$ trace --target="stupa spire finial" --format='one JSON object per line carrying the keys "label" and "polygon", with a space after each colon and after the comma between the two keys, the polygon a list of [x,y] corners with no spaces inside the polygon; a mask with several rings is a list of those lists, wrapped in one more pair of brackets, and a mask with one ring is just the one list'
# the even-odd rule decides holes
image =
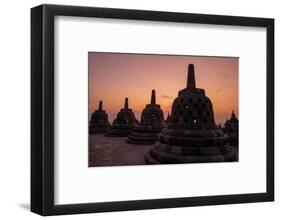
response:
{"label": "stupa spire finial", "polygon": [[231,118],[236,118],[236,116],[233,110],[232,111]]}
{"label": "stupa spire finial", "polygon": [[125,100],[124,109],[128,109],[128,97],[126,97]]}
{"label": "stupa spire finial", "polygon": [[189,64],[188,69],[187,84],[187,88],[196,88],[195,78],[194,65],[195,64]]}
{"label": "stupa spire finial", "polygon": [[156,96],[155,91],[153,88],[151,95],[151,100],[150,104],[156,104]]}
{"label": "stupa spire finial", "polygon": [[99,102],[99,106],[98,110],[102,110],[103,106],[101,99]]}

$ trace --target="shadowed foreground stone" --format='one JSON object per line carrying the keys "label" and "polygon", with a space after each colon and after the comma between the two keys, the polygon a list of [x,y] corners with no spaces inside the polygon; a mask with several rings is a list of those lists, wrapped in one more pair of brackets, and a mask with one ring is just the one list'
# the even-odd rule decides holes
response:
{"label": "shadowed foreground stone", "polygon": [[125,98],[125,102],[124,106],[117,115],[116,119],[113,120],[112,126],[107,132],[105,135],[106,136],[125,137],[129,135],[133,127],[137,122],[134,114],[132,110],[128,106],[128,98]]}
{"label": "shadowed foreground stone", "polygon": [[174,100],[170,119],[168,124],[159,135],[158,139],[154,146],[145,156],[146,162],[152,164],[196,163],[209,162],[236,161],[237,159],[237,154],[233,147],[228,144],[228,136],[219,129],[215,123],[212,103],[205,93],[204,89],[196,88],[194,69],[193,64],[189,64],[188,73],[187,87],[178,93],[178,97]]}
{"label": "shadowed foreground stone", "polygon": [[164,119],[163,111],[161,110],[160,105],[156,104],[156,97],[155,90],[152,90],[151,99],[151,100],[150,104],[147,104],[141,115],[141,119],[140,123],[135,126],[134,127],[131,133],[128,137],[127,141],[130,143],[139,144],[153,144],[157,140],[157,136],[163,127]]}
{"label": "shadowed foreground stone", "polygon": [[96,111],[93,113],[92,113],[90,122],[89,123],[89,133],[92,134],[100,133],[104,133],[109,129],[110,125],[108,121],[108,116],[106,112],[102,109],[102,101],[100,101],[98,110],[94,110]]}

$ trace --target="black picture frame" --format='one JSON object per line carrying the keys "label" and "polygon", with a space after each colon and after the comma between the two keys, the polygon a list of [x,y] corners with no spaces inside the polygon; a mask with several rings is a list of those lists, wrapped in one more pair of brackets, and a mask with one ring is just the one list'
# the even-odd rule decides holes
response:
{"label": "black picture frame", "polygon": [[[242,203],[274,201],[274,19],[268,18],[258,18],[214,15],[150,11],[120,9],[87,7],[66,6],[52,5],[41,5],[31,9],[31,211],[43,215],[52,215],[86,213],[133,210],[166,208],[223,204]],[[173,22],[201,24],[208,24],[253,27],[265,27],[267,36],[266,44],[266,76],[267,104],[266,108],[267,112],[266,119],[267,126],[266,167],[266,192],[262,193],[255,193],[231,195],[209,196],[192,197],[127,201],[61,205],[54,205],[54,16],[71,16],[105,18]]]}

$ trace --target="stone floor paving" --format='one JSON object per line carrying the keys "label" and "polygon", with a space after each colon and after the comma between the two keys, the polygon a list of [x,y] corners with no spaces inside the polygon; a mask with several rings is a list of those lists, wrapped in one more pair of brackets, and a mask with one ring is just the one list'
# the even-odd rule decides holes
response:
{"label": "stone floor paving", "polygon": [[105,137],[104,134],[93,134],[89,136],[89,166],[110,166],[133,165],[142,165],[146,164],[144,158],[144,154],[151,149],[153,145],[139,145],[131,144],[126,142],[127,137]]}

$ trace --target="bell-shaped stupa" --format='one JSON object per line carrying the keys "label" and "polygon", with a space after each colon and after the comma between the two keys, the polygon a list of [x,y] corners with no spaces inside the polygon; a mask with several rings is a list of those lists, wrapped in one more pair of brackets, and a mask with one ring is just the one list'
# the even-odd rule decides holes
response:
{"label": "bell-shaped stupa", "polygon": [[230,119],[226,120],[225,124],[224,125],[223,131],[229,136],[229,142],[231,145],[238,146],[238,144],[239,122],[234,112],[233,110]]}
{"label": "bell-shaped stupa", "polygon": [[174,101],[172,107],[171,117],[167,127],[162,130],[158,137],[158,139],[151,151],[148,152],[145,156],[147,163],[158,164],[185,163],[215,162],[228,161],[236,161],[237,159],[236,151],[228,143],[228,136],[219,129],[215,123],[212,103],[205,93],[204,89],[196,88],[194,68],[194,64],[190,64],[188,68],[188,72],[187,87],[179,92],[177,97]]}
{"label": "bell-shaped stupa", "polygon": [[114,120],[111,127],[107,132],[105,135],[106,136],[126,137],[127,136],[129,135],[133,127],[137,122],[134,114],[132,110],[132,109],[129,108],[128,99],[129,98],[125,98],[125,101],[124,108],[121,109]]}
{"label": "bell-shaped stupa", "polygon": [[166,125],[169,124],[169,123],[171,119],[171,117],[169,113],[168,113],[165,121]]}
{"label": "bell-shaped stupa", "polygon": [[102,105],[102,101],[100,101],[99,104],[99,108],[92,113],[91,118],[89,124],[89,133],[92,134],[101,133],[105,133],[108,129],[110,126],[108,119],[108,117],[107,113],[103,110]]}
{"label": "bell-shaped stupa", "polygon": [[135,126],[132,131],[127,140],[129,143],[140,144],[153,144],[157,140],[157,136],[160,131],[161,131],[163,127],[164,117],[163,111],[161,109],[159,104],[156,104],[156,97],[155,90],[152,90],[151,99],[151,101],[149,105],[148,103],[142,112],[141,119],[140,123]]}

